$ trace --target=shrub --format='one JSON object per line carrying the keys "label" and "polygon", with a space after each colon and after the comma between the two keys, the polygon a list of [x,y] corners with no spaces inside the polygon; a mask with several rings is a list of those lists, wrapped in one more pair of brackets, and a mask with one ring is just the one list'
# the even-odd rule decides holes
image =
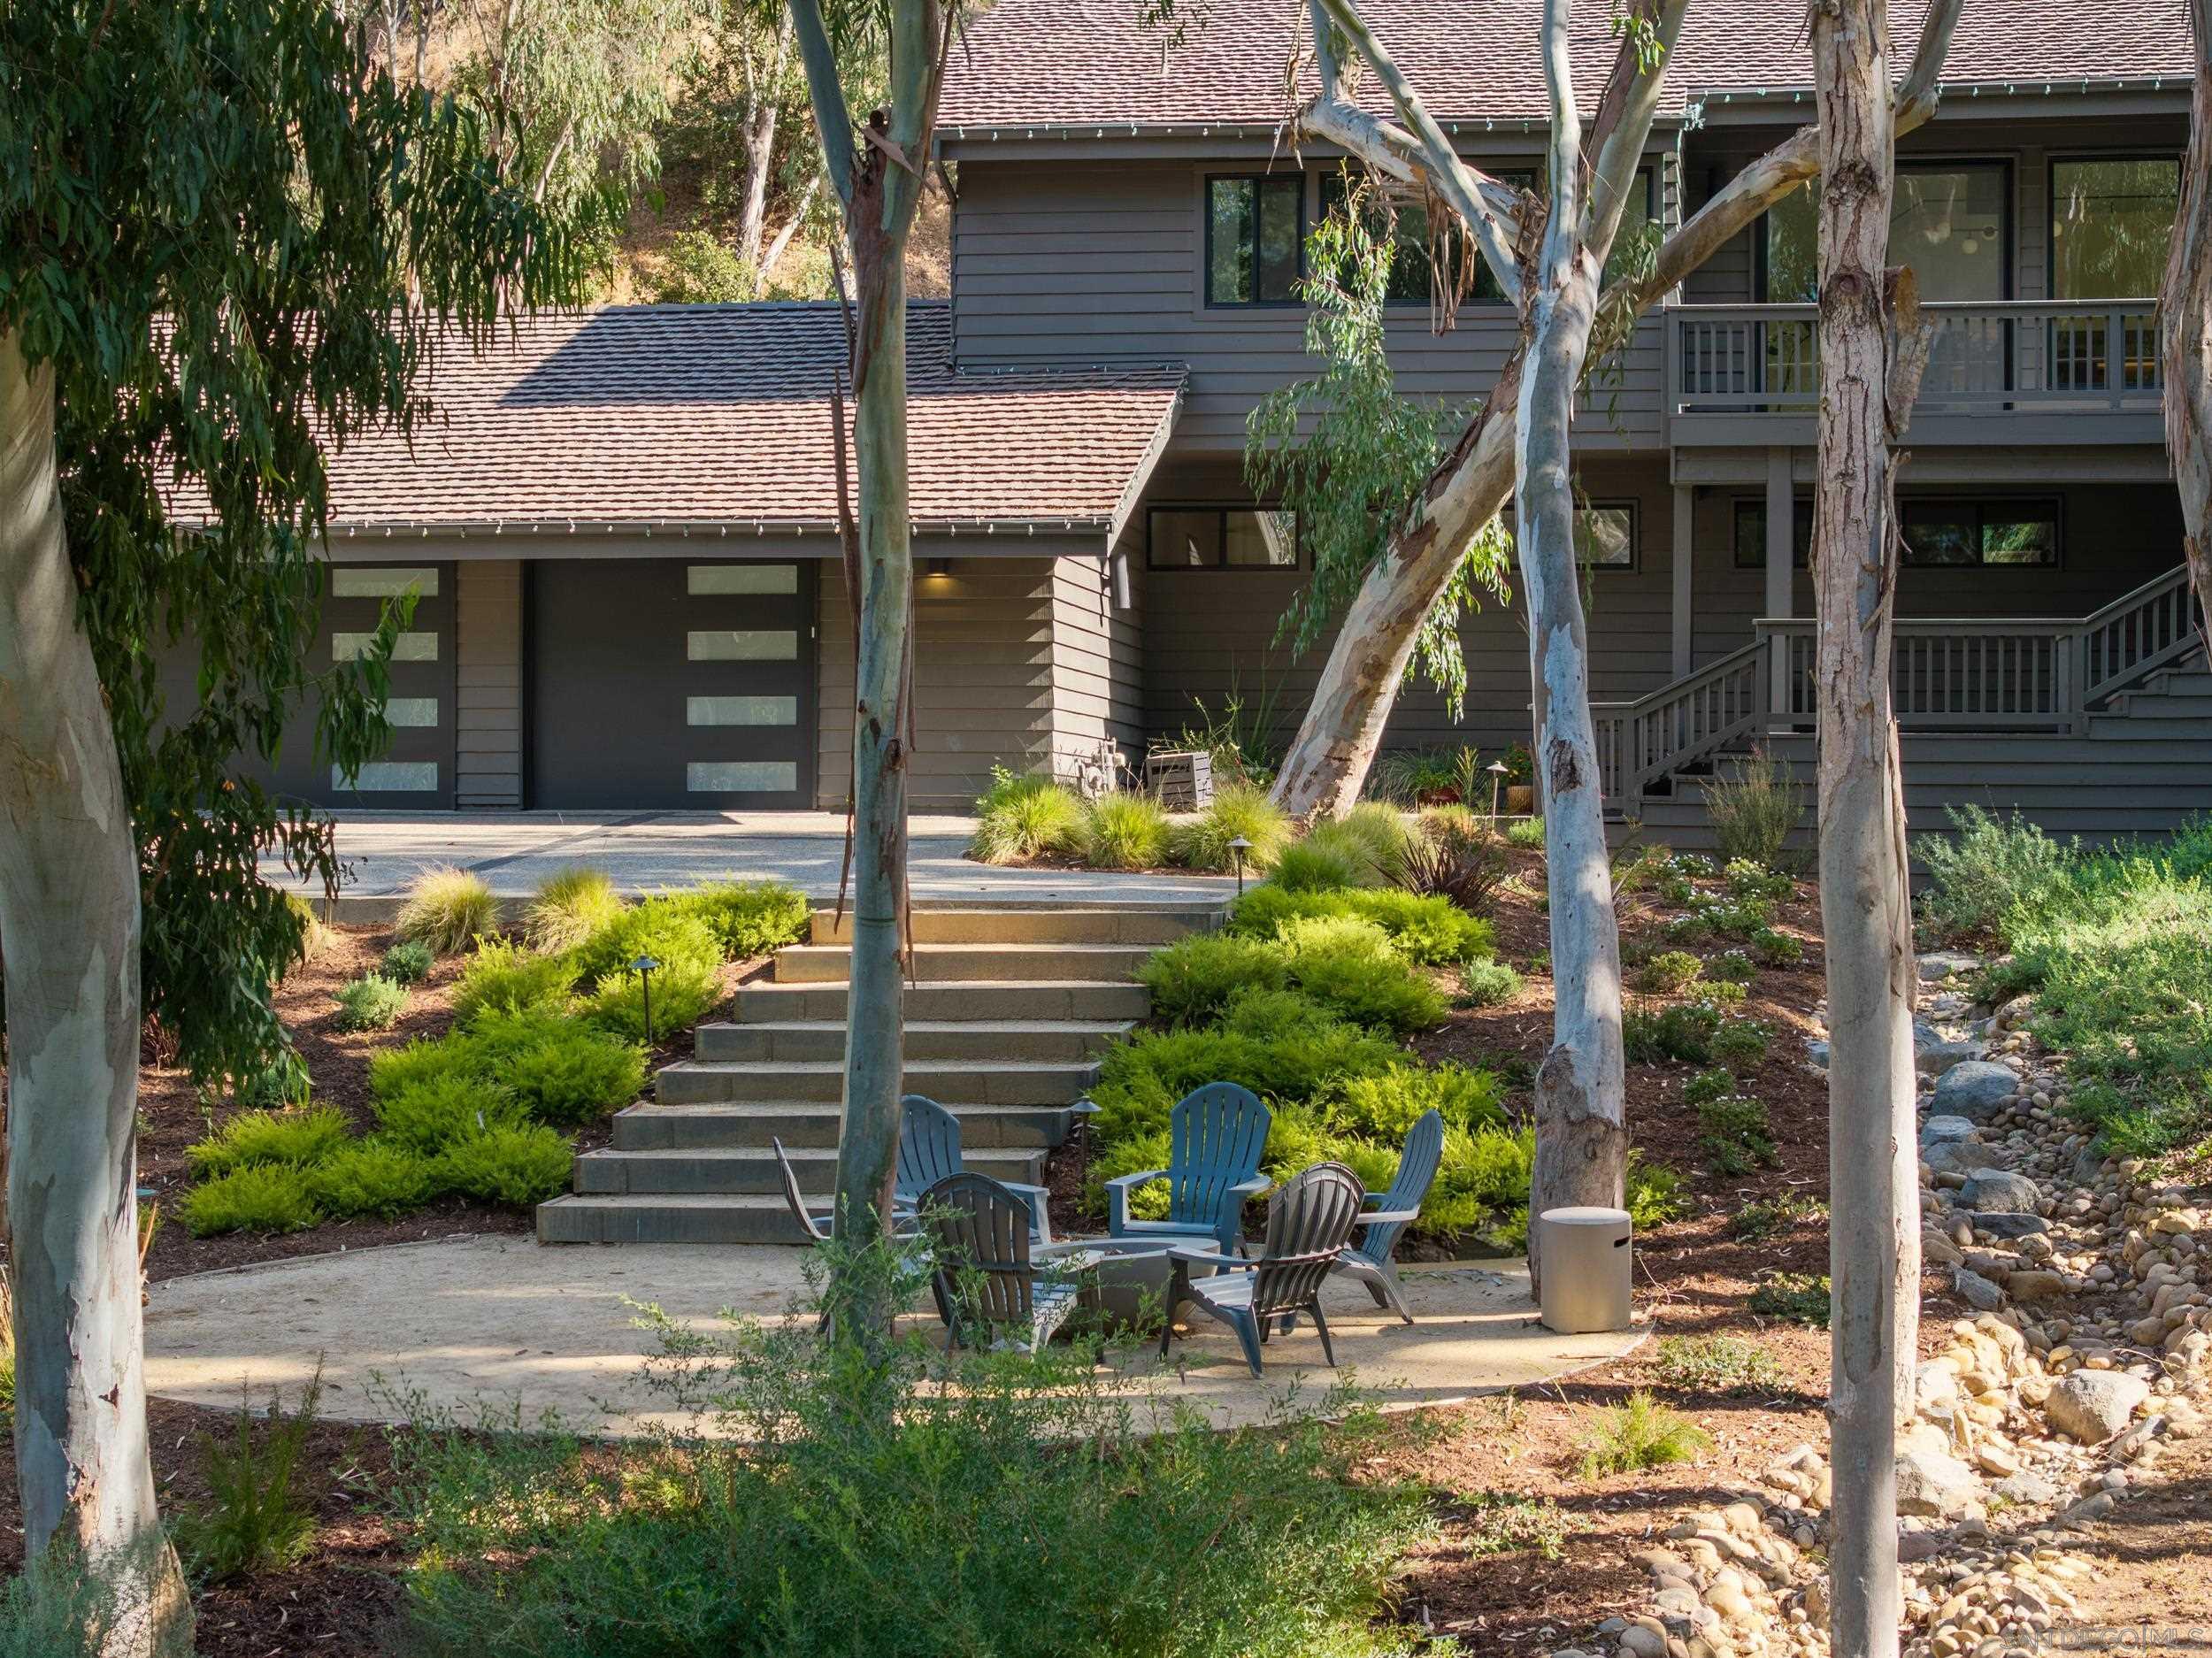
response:
{"label": "shrub", "polygon": [[1636,970],[1632,981],[1637,990],[1648,994],[1678,994],[1699,980],[1704,965],[1696,955],[1683,950],[1668,950],[1652,956]]}
{"label": "shrub", "polygon": [[1711,1446],[1711,1437],[1691,1419],[1654,1401],[1648,1393],[1639,1389],[1622,1406],[1600,1408],[1580,1441],[1578,1466],[1584,1478],[1592,1479],[1688,1461]]}
{"label": "shrub", "polygon": [[[657,1043],[699,1023],[725,999],[719,968],[689,961],[680,961],[653,971],[649,986],[652,1019],[651,1040]],[[586,1004],[586,1017],[592,1025],[631,1041],[646,1041],[646,982],[638,973],[618,973],[604,979]]]}
{"label": "shrub", "polygon": [[1540,816],[1514,820],[1508,825],[1505,831],[1505,839],[1511,847],[1525,850],[1542,851],[1546,843],[1545,820]]}
{"label": "shrub", "polygon": [[308,1186],[306,1171],[288,1164],[247,1164],[189,1190],[183,1200],[180,1216],[188,1232],[197,1238],[242,1231],[288,1232],[311,1228],[320,1217]]}
{"label": "shrub", "polygon": [[242,1402],[232,1442],[227,1447],[210,1434],[204,1437],[204,1472],[211,1502],[207,1508],[186,1512],[177,1525],[178,1549],[196,1575],[212,1582],[294,1565],[308,1554],[316,1528],[311,1502],[296,1487],[307,1440],[313,1427],[322,1386],[319,1370],[302,1393],[297,1409],[288,1416],[273,1393],[263,1429],[257,1432],[256,1413]]}
{"label": "shrub", "polygon": [[1112,869],[1152,869],[1166,863],[1171,826],[1166,813],[1154,800],[1139,794],[1117,791],[1103,795],[1091,803],[1086,813],[1079,840],[1079,850],[1085,863],[1091,867]]}
{"label": "shrub", "polygon": [[1426,964],[1438,965],[1481,959],[1494,948],[1494,933],[1489,923],[1464,912],[1446,900],[1395,890],[1295,891],[1283,886],[1279,876],[1247,893],[1232,909],[1227,926],[1231,933],[1275,940],[1294,922],[1317,918],[1348,918],[1371,922],[1381,927],[1402,956]]}
{"label": "shrub", "polygon": [[1515,1247],[1524,1244],[1535,1137],[1531,1130],[1484,1126],[1474,1131],[1448,1130],[1437,1178],[1424,1208],[1418,1230],[1451,1237],[1491,1229],[1501,1243]]}
{"label": "shrub", "polygon": [[1344,859],[1353,869],[1360,884],[1394,879],[1400,871],[1411,836],[1403,815],[1393,806],[1372,801],[1357,803],[1340,818],[1315,825],[1308,833],[1303,844]]}
{"label": "shrub", "polygon": [[1472,962],[1460,970],[1461,993],[1455,1004],[1477,1009],[1509,1001],[1519,994],[1523,985],[1520,975],[1506,964],[1494,961]]}
{"label": "shrub", "polygon": [[659,971],[689,967],[711,972],[718,970],[723,959],[722,946],[707,921],[688,909],[683,898],[662,895],[629,907],[590,933],[575,949],[571,959],[577,987],[586,993],[596,990],[604,979],[629,976],[631,963],[648,955],[661,963]]}
{"label": "shrub", "polygon": [[1668,1165],[1644,1162],[1640,1154],[1631,1152],[1625,1176],[1625,1205],[1638,1231],[1649,1231],[1689,1211],[1689,1201],[1678,1174]]}
{"label": "shrub", "polygon": [[[626,1040],[614,1040],[570,1022],[548,1030],[543,1040],[517,1051],[499,1070],[498,1079],[534,1121],[562,1128],[586,1125],[636,1101],[645,1084],[645,1058],[641,1049]],[[660,988],[656,983],[656,1026],[661,1029]]]}
{"label": "shrub", "polygon": [[567,1187],[575,1154],[568,1140],[549,1127],[498,1127],[449,1145],[439,1158],[439,1179],[447,1189],[483,1201],[526,1208],[551,1199]]}
{"label": "shrub", "polygon": [[1772,1166],[1778,1160],[1766,1107],[1757,1099],[1732,1093],[1702,1101],[1696,1108],[1700,1124],[1705,1132],[1700,1141],[1721,1174],[1732,1177],[1746,1173],[1754,1163]]}
{"label": "shrub", "polygon": [[538,885],[525,910],[525,940],[533,949],[556,954],[574,948],[593,932],[614,919],[625,907],[609,875],[600,871],[577,865],[554,872]]}
{"label": "shrub", "polygon": [[1624,1010],[1623,1026],[1624,1054],[1630,1063],[1655,1063],[1671,1060],[1705,1065],[1714,1058],[1712,1042],[1723,1019],[1717,1009],[1699,1001],[1656,1008],[1632,1007]]}
{"label": "shrub", "polygon": [[1488,908],[1510,867],[1504,840],[1485,826],[1462,829],[1439,814],[1424,814],[1426,832],[1409,840],[1395,879],[1398,885],[1415,894],[1441,898],[1465,910],[1478,914]]}
{"label": "shrub", "polygon": [[372,1054],[369,1064],[369,1082],[373,1098],[385,1100],[417,1086],[453,1077],[473,1078],[474,1072],[471,1049],[466,1042],[450,1037],[444,1039],[415,1039],[401,1048]]}
{"label": "shrub", "polygon": [[421,982],[432,971],[436,957],[428,946],[419,941],[405,941],[393,944],[384,954],[380,967],[380,975],[396,985],[411,986]]}
{"label": "shrub", "polygon": [[[1189,1092],[1216,1079],[1237,1083],[1271,1102],[1310,1102],[1326,1086],[1343,1077],[1382,1071],[1404,1059],[1398,1047],[1342,1020],[1322,1019],[1307,1030],[1267,1038],[1229,1029],[1146,1032],[1105,1053],[1090,1097],[1101,1109],[1094,1125],[1102,1140],[1110,1145],[1136,1136],[1165,1131],[1172,1105]],[[1256,1008],[1262,998],[1254,996],[1232,1007],[1232,1017]]]}
{"label": "shrub", "polygon": [[1394,1150],[1424,1112],[1436,1109],[1448,1127],[1471,1131],[1486,1126],[1502,1126],[1505,1122],[1500,1079],[1494,1073],[1449,1063],[1433,1067],[1402,1063],[1379,1072],[1340,1078],[1323,1095],[1322,1117],[1335,1131],[1389,1142]]}
{"label": "shrub", "polygon": [[1771,1039],[1771,1028],[1758,1020],[1739,1017],[1724,1017],[1709,1043],[1711,1056],[1738,1068],[1748,1068],[1764,1062]]}
{"label": "shrub", "polygon": [[1655,1368],[1661,1381],[1668,1386],[1706,1393],[1745,1394],[1771,1393],[1784,1385],[1780,1366],[1770,1353],[1754,1343],[1732,1337],[1697,1338],[1670,1337],[1662,1339],[1656,1352]]}
{"label": "shrub", "polygon": [[1752,860],[1739,858],[1727,862],[1721,873],[1730,894],[1738,898],[1776,902],[1793,896],[1795,884],[1791,877]]}
{"label": "shrub", "polygon": [[1758,928],[1750,935],[1749,945],[1758,962],[1770,966],[1785,967],[1799,965],[1803,960],[1803,946],[1796,937],[1769,926]]}
{"label": "shrub", "polygon": [[204,1178],[219,1176],[238,1169],[258,1165],[306,1166],[321,1161],[349,1139],[344,1116],[334,1108],[322,1108],[244,1111],[230,1117],[209,1138],[187,1147],[187,1158],[195,1174]]}
{"label": "shrub", "polygon": [[1435,984],[1396,953],[1384,931],[1372,922],[1348,917],[1314,917],[1287,923],[1281,933],[1292,984],[1356,1023],[1409,1032],[1433,1025],[1443,1017],[1448,1003]]}
{"label": "shrub", "polygon": [[812,907],[803,893],[783,882],[772,880],[751,883],[710,883],[667,897],[676,912],[688,915],[705,924],[726,959],[741,962],[769,954],[807,936]]}
{"label": "shrub", "polygon": [[1747,985],[1755,978],[1757,968],[1751,956],[1742,949],[1732,948],[1705,962],[1704,971],[1710,980],[1734,985]]}
{"label": "shrub", "polygon": [[481,940],[455,987],[451,1007],[457,1021],[465,1026],[485,1014],[559,1013],[565,1008],[574,971],[566,956],[535,953],[502,940]]}
{"label": "shrub", "polygon": [[1747,1303],[1751,1312],[1818,1328],[1828,1328],[1831,1313],[1831,1283],[1828,1276],[1801,1273],[1778,1273],[1755,1289]]}
{"label": "shrub", "polygon": [[1290,819],[1258,787],[1239,784],[1217,788],[1210,804],[1195,817],[1176,825],[1170,841],[1175,860],[1196,871],[1230,871],[1234,865],[1230,842],[1240,837],[1250,844],[1244,858],[1247,869],[1264,871],[1271,868],[1290,840]]}
{"label": "shrub", "polygon": [[335,940],[335,931],[327,925],[312,902],[299,893],[288,891],[284,894],[284,903],[300,925],[302,947],[299,960],[303,963],[312,961],[327,950]]}
{"label": "shrub", "polygon": [[333,994],[339,1009],[336,1022],[341,1030],[357,1032],[388,1029],[396,1023],[406,1004],[408,993],[405,986],[373,973],[348,982]]}
{"label": "shrub", "polygon": [[369,1215],[388,1221],[423,1206],[439,1193],[438,1171],[430,1161],[399,1145],[373,1140],[350,1142],[308,1171],[307,1188],[319,1212],[339,1219]]}
{"label": "shrub", "polygon": [[1310,840],[1286,848],[1278,857],[1268,884],[1280,893],[1301,894],[1334,894],[1359,885],[1362,872],[1344,852],[1325,843],[1317,845]]}
{"label": "shrub", "polygon": [[1788,836],[1797,829],[1805,810],[1788,764],[1757,750],[1734,768],[1732,776],[1717,772],[1705,786],[1702,797],[1724,864],[1746,860],[1766,870],[1781,864]]}
{"label": "shrub", "polygon": [[1826,1203],[1803,1194],[1792,1193],[1773,1198],[1755,1201],[1738,1210],[1729,1222],[1730,1234],[1740,1242],[1756,1242],[1764,1240],[1801,1222],[1824,1218],[1828,1212]]}
{"label": "shrub", "polygon": [[1999,936],[2015,906],[2058,887],[2082,861],[2079,841],[2061,844],[2017,813],[2003,818],[1972,805],[1947,810],[1950,833],[1932,833],[1915,837],[1914,850],[1927,875],[1921,902],[1922,913],[1932,928],[1942,938]]}
{"label": "shrub", "polygon": [[1686,1081],[1684,1087],[1685,1103],[1695,1108],[1732,1096],[1737,1092],[1734,1076],[1726,1068],[1716,1067],[1698,1072]]}
{"label": "shrub", "polygon": [[526,1111],[506,1089],[466,1071],[458,1069],[409,1083],[377,1101],[375,1109],[382,1136],[392,1144],[423,1155],[433,1155],[460,1140],[526,1121]]}
{"label": "shrub", "polygon": [[1547,1562],[1563,1559],[1565,1542],[1575,1533],[1565,1516],[1553,1500],[1492,1492],[1473,1493],[1463,1545],[1470,1554],[1480,1556],[1531,1550]]}
{"label": "shrub", "polygon": [[441,955],[457,952],[478,938],[495,931],[497,905],[486,882],[476,873],[450,866],[425,871],[411,883],[394,927],[399,940],[421,942]]}
{"label": "shrub", "polygon": [[1086,823],[1083,803],[1071,790],[1046,775],[1017,775],[1002,767],[994,767],[992,786],[976,803],[978,822],[970,841],[968,856],[985,864],[1005,864],[1076,850]]}
{"label": "shrub", "polygon": [[1150,994],[1153,1015],[1176,1024],[1193,1024],[1217,1017],[1235,991],[1246,988],[1281,990],[1289,981],[1286,952],[1276,944],[1231,933],[1193,933],[1148,957],[1139,974]]}

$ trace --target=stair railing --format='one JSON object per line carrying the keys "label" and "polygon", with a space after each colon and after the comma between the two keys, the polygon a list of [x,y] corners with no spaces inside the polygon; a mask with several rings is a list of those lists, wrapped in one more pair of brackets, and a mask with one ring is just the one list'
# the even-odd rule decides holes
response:
{"label": "stair railing", "polygon": [[2079,624],[2079,679],[2084,716],[2089,707],[2138,681],[2159,667],[2185,658],[2203,641],[2203,621],[2185,564],[2171,570],[2100,609]]}
{"label": "stair railing", "polygon": [[1596,728],[1602,789],[1606,799],[1619,804],[1641,799],[1659,779],[1761,731],[1768,712],[1769,641],[1763,636],[1633,702],[1593,703],[1591,711]]}

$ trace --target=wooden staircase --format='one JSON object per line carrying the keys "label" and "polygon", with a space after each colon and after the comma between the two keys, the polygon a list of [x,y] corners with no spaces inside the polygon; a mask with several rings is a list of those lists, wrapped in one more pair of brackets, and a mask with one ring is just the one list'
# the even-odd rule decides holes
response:
{"label": "wooden staircase", "polygon": [[[849,936],[830,912],[816,912],[808,941],[778,953],[770,979],[739,989],[730,1020],[699,1026],[694,1058],[661,1070],[652,1099],[616,1115],[611,1146],[577,1156],[572,1192],[538,1209],[541,1243],[797,1243],[805,1238],[786,1206],[770,1140],[782,1140],[809,1199],[832,1193],[841,1119]],[[1134,975],[1153,950],[1190,931],[1219,925],[1218,906],[1131,906],[1039,910],[1001,906],[915,911],[916,977],[906,991],[906,1088],[942,1102],[960,1118],[968,1167],[1004,1180],[1037,1181],[1044,1155],[1070,1132],[1073,1104],[1097,1077],[1099,1053],[1147,1016],[1149,997]]]}

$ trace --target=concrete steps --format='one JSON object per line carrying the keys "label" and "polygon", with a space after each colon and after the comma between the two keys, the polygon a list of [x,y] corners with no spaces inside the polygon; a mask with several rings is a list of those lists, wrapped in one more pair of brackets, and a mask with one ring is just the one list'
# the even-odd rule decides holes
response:
{"label": "concrete steps", "polygon": [[[572,1193],[539,1208],[541,1242],[797,1243],[805,1234],[786,1209],[771,1141],[782,1140],[807,1198],[825,1201],[832,1189],[841,1118],[850,920],[819,911],[812,918],[809,941],[778,953],[769,979],[740,988],[729,1017],[698,1029],[694,1058],[663,1068],[651,1099],[617,1114],[609,1147],[578,1156]],[[1036,1181],[1046,1152],[1066,1137],[1075,1118],[1071,1107],[1096,1078],[1100,1055],[1148,1014],[1148,995],[1134,977],[1152,951],[1193,930],[1219,925],[1219,907],[1141,904],[1109,909],[950,908],[914,912],[915,979],[906,989],[906,1090],[931,1096],[960,1117],[967,1166],[1004,1180]]]}

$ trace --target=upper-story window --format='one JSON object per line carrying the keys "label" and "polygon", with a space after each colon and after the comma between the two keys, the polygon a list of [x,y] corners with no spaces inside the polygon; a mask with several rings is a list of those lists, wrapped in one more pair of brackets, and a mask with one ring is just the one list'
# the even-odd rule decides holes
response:
{"label": "upper-story window", "polygon": [[2051,168],[2052,296],[2058,299],[2148,298],[2160,293],[2178,205],[2180,171],[2177,157],[2097,157],[2054,160]]}
{"label": "upper-story window", "polygon": [[[2008,298],[2010,290],[2009,169],[2005,162],[1899,162],[1890,220],[1889,262],[1914,267],[1922,301],[1985,302]],[[1777,303],[1810,303],[1817,297],[1817,186],[1809,185],[1783,198],[1765,216],[1762,284],[1764,299]]]}
{"label": "upper-story window", "polygon": [[[1902,564],[1912,566],[1957,567],[1969,566],[2055,566],[2060,560],[2060,505],[2055,498],[1993,496],[1990,497],[1909,497],[1900,503]],[[1733,509],[1733,562],[1738,568],[1760,568],[1765,564],[1766,508],[1763,499],[1737,500]],[[1813,530],[1814,503],[1801,496],[1793,503],[1793,562],[1799,570],[1809,567]]]}
{"label": "upper-story window", "polygon": [[1574,515],[1574,542],[1578,563],[1592,569],[1633,570],[1637,564],[1636,511],[1633,501],[1596,502],[1577,506]]}
{"label": "upper-story window", "polygon": [[1286,174],[1210,178],[1207,180],[1206,253],[1206,298],[1210,306],[1294,305],[1300,303],[1295,287],[1302,273],[1304,226],[1304,174]]}
{"label": "upper-story window", "polygon": [[1276,510],[1193,505],[1155,508],[1148,515],[1148,567],[1164,570],[1228,569],[1296,569],[1300,561],[1294,514]]}

